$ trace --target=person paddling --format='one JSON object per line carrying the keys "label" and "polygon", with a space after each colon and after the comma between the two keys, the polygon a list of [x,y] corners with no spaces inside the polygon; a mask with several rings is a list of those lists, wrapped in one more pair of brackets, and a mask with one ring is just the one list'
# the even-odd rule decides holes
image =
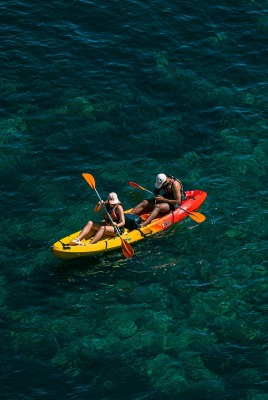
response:
{"label": "person paddling", "polygon": [[115,226],[116,226],[121,234],[124,231],[125,219],[123,207],[116,193],[113,192],[108,195],[108,200],[104,201],[99,201],[94,208],[94,212],[104,211],[104,210],[103,203],[106,209],[110,216],[113,222],[113,225],[110,220],[109,216],[104,212],[104,221],[100,222],[88,221],[87,223],[78,236],[78,237],[71,241],[69,245],[84,245],[81,241],[92,231],[96,231],[95,235],[92,239],[89,244],[93,244],[100,240],[104,234],[111,236],[116,236],[117,234]]}
{"label": "person paddling", "polygon": [[[145,213],[151,213],[146,220],[142,222],[140,226],[143,227],[149,224],[160,213],[167,213],[171,211],[175,210],[175,208],[181,205],[181,201],[184,199],[184,195],[183,186],[180,180],[171,175],[161,173],[156,176],[155,187],[154,191],[155,197],[150,199],[146,199],[132,209],[131,214],[138,215]],[[162,196],[160,194],[162,190]]]}

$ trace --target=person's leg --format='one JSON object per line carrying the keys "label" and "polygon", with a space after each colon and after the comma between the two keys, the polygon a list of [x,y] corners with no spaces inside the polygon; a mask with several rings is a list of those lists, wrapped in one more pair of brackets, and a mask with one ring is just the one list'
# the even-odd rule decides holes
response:
{"label": "person's leg", "polygon": [[90,229],[97,230],[104,224],[98,223],[96,223],[92,221],[88,221],[88,222],[80,233],[77,239],[81,240],[85,238],[89,233],[92,230]]}
{"label": "person's leg", "polygon": [[156,204],[153,210],[146,220],[141,223],[141,227],[143,227],[149,224],[153,219],[157,217],[157,216],[160,212],[165,213],[169,212],[170,210],[169,204],[165,203],[159,203],[157,204]]}
{"label": "person's leg", "polygon": [[102,224],[100,223],[96,223],[92,221],[88,221],[88,222],[85,226],[80,233],[77,238],[73,239],[70,243],[70,245],[78,245],[82,244],[81,241],[84,238],[89,234],[91,230],[98,230],[99,228]]}
{"label": "person's leg", "polygon": [[101,225],[103,226],[100,226],[93,239],[91,240],[89,244],[93,244],[100,240],[104,234],[109,234],[107,235],[115,236],[116,234],[114,230],[114,226],[110,225],[112,226],[107,225],[109,226]]}
{"label": "person's leg", "polygon": [[131,214],[137,215],[141,215],[141,214],[150,212],[153,208],[155,204],[155,203],[154,199],[146,200],[146,199],[144,200],[136,206],[134,207],[130,213]]}

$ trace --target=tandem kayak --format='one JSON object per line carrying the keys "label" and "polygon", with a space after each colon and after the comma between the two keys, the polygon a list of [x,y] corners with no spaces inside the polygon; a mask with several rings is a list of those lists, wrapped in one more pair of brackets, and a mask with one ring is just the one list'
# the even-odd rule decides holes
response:
{"label": "tandem kayak", "polygon": [[[182,202],[180,208],[177,208],[173,211],[157,217],[146,226],[138,229],[128,230],[126,227],[120,238],[119,236],[113,237],[105,235],[101,240],[94,244],[89,244],[92,235],[90,234],[84,239],[82,241],[83,245],[72,246],[68,244],[79,235],[80,231],[73,233],[54,243],[51,249],[54,256],[60,259],[72,259],[82,257],[94,256],[122,248],[122,243],[121,238],[130,244],[138,242],[168,228],[184,219],[186,217],[199,208],[206,199],[207,193],[201,190],[185,191],[185,198]],[[148,217],[148,214],[140,215],[143,221]],[[132,209],[128,209],[125,213],[130,213]]]}

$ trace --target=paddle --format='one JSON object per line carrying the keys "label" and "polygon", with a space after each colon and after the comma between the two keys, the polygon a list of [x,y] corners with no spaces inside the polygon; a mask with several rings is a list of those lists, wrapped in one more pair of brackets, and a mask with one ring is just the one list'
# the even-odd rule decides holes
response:
{"label": "paddle", "polygon": [[[205,215],[202,214],[198,212],[190,212],[181,207],[178,207],[181,209],[187,213],[188,213],[190,218],[191,218],[197,222],[200,223],[204,222],[206,218]],[[133,182],[129,182],[129,183],[132,187],[140,189],[146,191],[154,196],[156,195],[151,191],[150,191],[143,187]]]}
{"label": "paddle", "polygon": [[131,258],[134,254],[134,252],[132,248],[129,243],[126,242],[121,236],[117,226],[115,225],[102,200],[96,188],[96,185],[94,177],[91,174],[87,173],[83,173],[82,175],[83,177],[90,186],[93,190],[94,189],[99,199],[102,203],[102,205],[111,222],[114,227],[117,234],[120,237],[122,245],[122,251],[126,258]]}

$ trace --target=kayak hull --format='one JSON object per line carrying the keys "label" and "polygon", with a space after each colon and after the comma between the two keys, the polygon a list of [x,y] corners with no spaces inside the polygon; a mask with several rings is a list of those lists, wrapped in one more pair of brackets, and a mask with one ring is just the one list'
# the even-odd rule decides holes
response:
{"label": "kayak hull", "polygon": [[[199,208],[206,199],[207,193],[201,190],[195,190],[191,191],[187,191],[185,200],[183,200],[181,206],[184,210],[178,208],[174,211],[158,217],[145,227],[129,231],[126,227],[124,231],[121,235],[122,239],[131,244],[143,240],[148,237],[166,229],[179,222],[189,215],[189,212],[194,212]],[[89,244],[92,235],[88,235],[86,238],[82,240],[83,246],[79,245],[75,246],[70,246],[69,243],[78,236],[81,231],[73,233],[54,243],[51,249],[54,256],[58,258],[67,260],[82,257],[94,256],[122,248],[122,243],[120,237],[103,236],[103,238],[93,245]],[[144,221],[147,218],[148,214],[140,215]],[[126,213],[130,213],[132,209],[126,211]]]}

